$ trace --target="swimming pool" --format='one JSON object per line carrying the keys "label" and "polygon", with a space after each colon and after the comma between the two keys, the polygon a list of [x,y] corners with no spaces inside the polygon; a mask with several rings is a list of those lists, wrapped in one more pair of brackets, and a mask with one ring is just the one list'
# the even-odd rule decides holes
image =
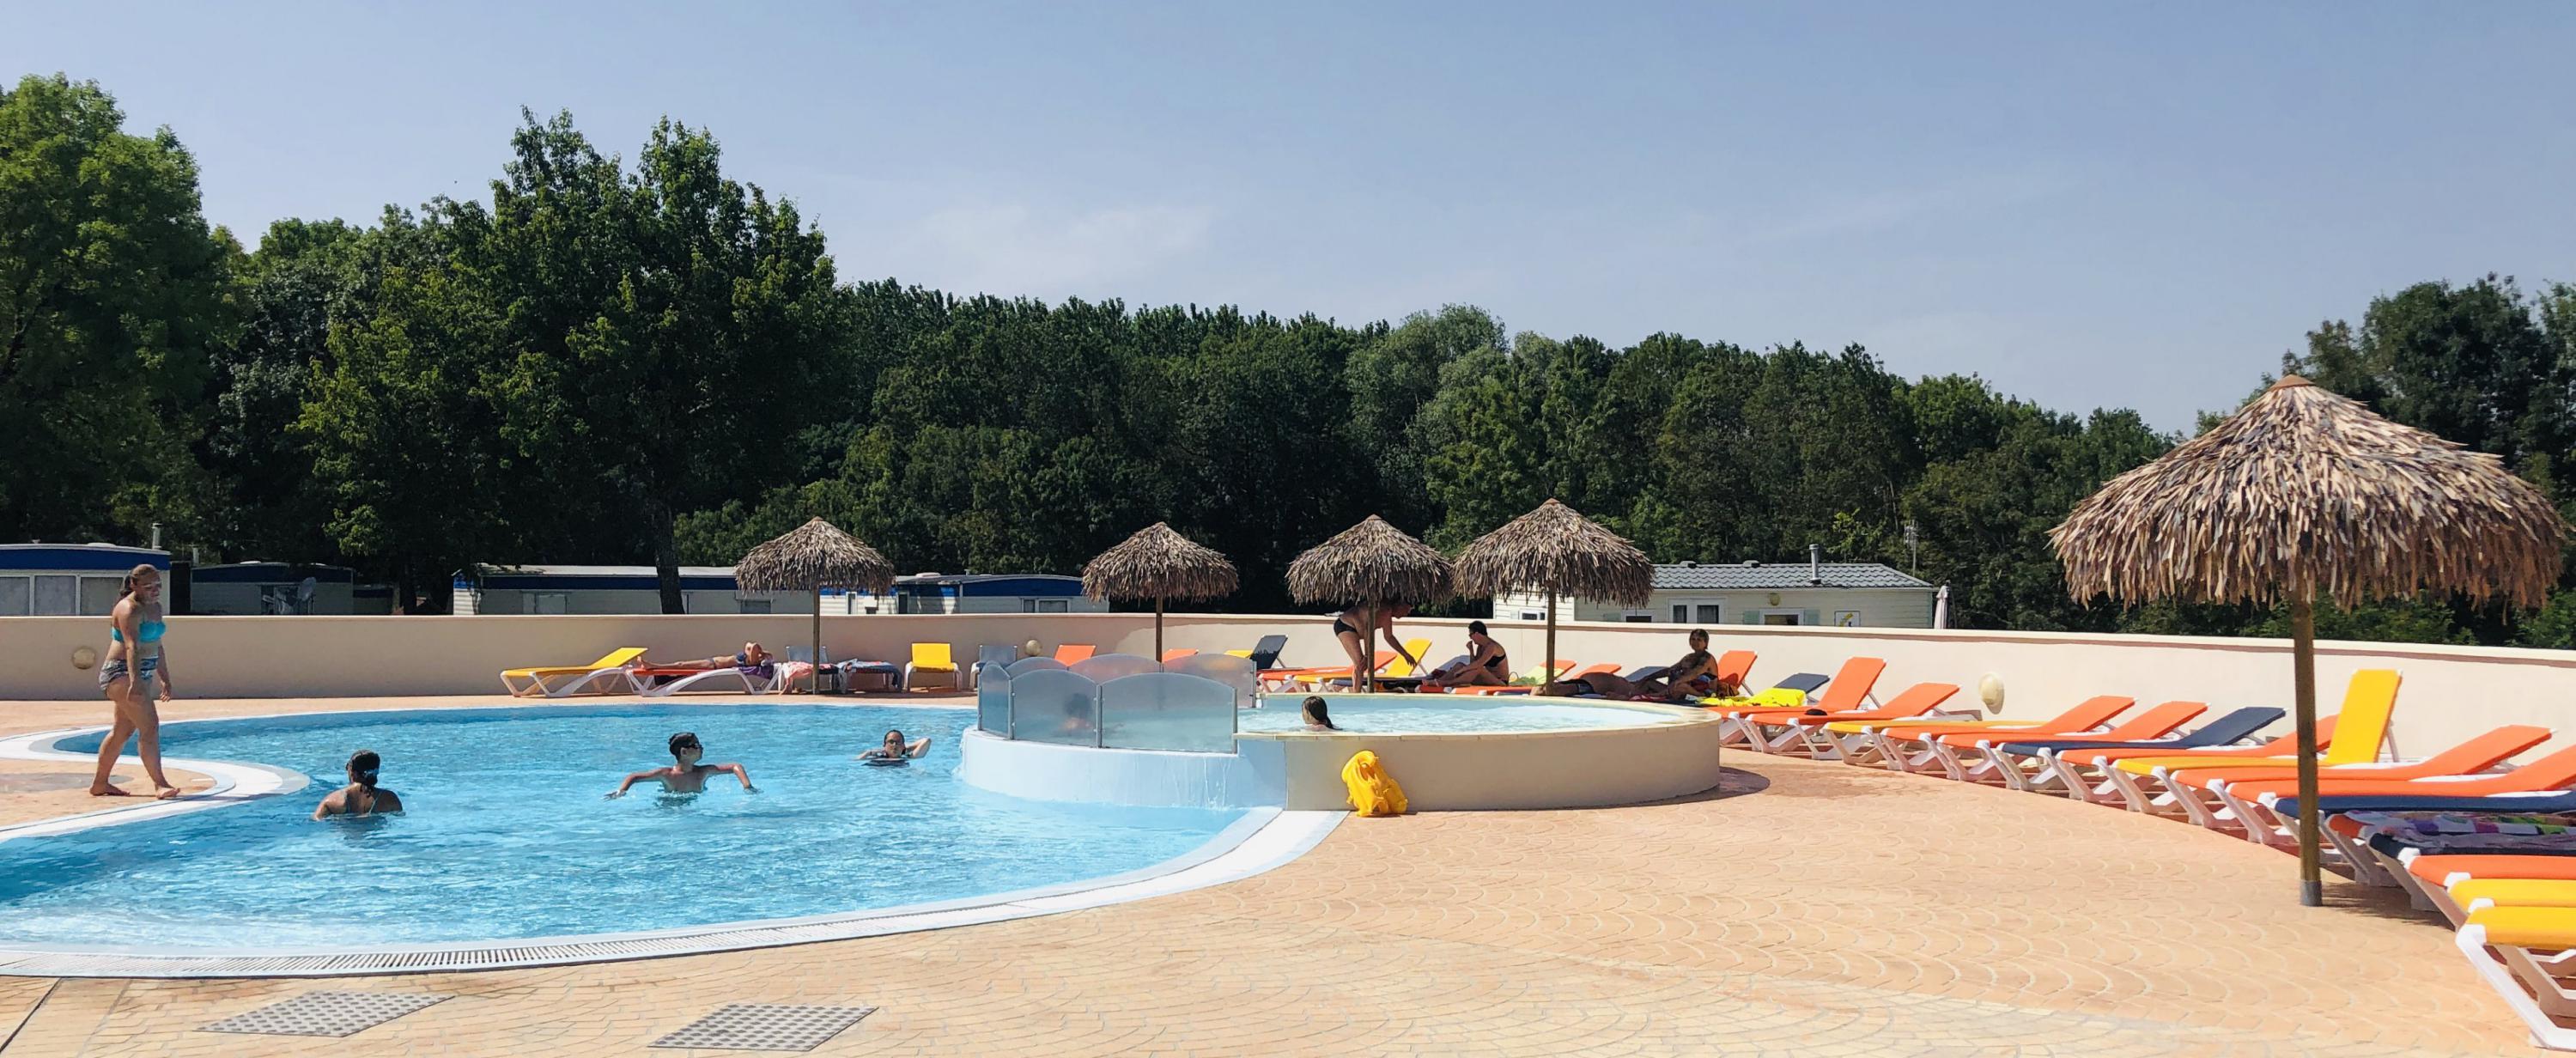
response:
{"label": "swimming pool", "polygon": [[[300,793],[144,821],[0,841],[0,946],[101,945],[177,949],[343,949],[653,931],[967,900],[1141,871],[1205,852],[1221,834],[1240,835],[1246,812],[1027,801],[975,789],[955,780],[958,733],[973,722],[969,710],[836,706],[676,704],[351,713],[170,724],[163,739],[169,756],[268,763],[311,774],[315,784]],[[666,739],[678,729],[697,732],[711,762],[742,761],[760,792],[746,796],[728,775],[695,797],[662,796],[646,785],[622,800],[602,800],[626,773],[669,762]],[[314,822],[306,817],[359,747],[384,754],[384,785],[401,793],[409,813],[395,818]],[[936,739],[929,757],[901,768],[871,768],[851,759],[893,727]],[[59,750],[95,751],[96,734],[59,742]]]}
{"label": "swimming pool", "polygon": [[[1559,699],[1534,700],[1523,696],[1438,696],[1425,695],[1325,696],[1334,725],[1355,733],[1508,733],[1639,727],[1675,722],[1673,716],[1610,705],[1591,705]],[[1239,729],[1246,732],[1282,732],[1302,730],[1299,708],[1303,695],[1273,694],[1266,696],[1262,708],[1241,712]]]}

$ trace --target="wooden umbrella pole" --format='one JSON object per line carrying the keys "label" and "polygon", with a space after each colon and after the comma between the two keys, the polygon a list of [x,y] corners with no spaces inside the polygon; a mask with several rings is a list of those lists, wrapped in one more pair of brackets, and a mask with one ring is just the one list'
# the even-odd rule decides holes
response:
{"label": "wooden umbrella pole", "polygon": [[812,665],[813,672],[811,677],[810,690],[815,693],[820,693],[820,674],[823,662],[821,643],[821,605],[820,585],[816,585],[813,592],[812,623],[812,638],[813,642]]}
{"label": "wooden umbrella pole", "polygon": [[1378,609],[1374,602],[1364,608],[1364,616],[1368,625],[1368,633],[1361,661],[1355,668],[1353,686],[1363,693],[1374,693],[1374,659],[1379,632]]}
{"label": "wooden umbrella pole", "polygon": [[2319,792],[2316,727],[2313,608],[2304,586],[2294,591],[2291,608],[2294,644],[2294,691],[2296,718],[2299,854],[2302,905],[2312,907],[2322,906],[2319,814],[2317,800]]}
{"label": "wooden umbrella pole", "polygon": [[1546,627],[1544,642],[1544,651],[1540,667],[1542,688],[1545,684],[1555,682],[1556,672],[1554,665],[1556,650],[1556,592],[1551,585],[1545,592],[1546,609],[1545,613]]}
{"label": "wooden umbrella pole", "polygon": [[1159,595],[1156,599],[1155,614],[1154,655],[1156,663],[1161,664],[1164,657],[1164,644],[1163,621],[1165,602]]}

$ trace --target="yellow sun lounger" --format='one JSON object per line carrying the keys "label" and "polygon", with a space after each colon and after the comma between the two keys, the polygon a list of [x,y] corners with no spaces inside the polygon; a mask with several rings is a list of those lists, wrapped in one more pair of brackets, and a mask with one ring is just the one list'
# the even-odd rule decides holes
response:
{"label": "yellow sun lounger", "polygon": [[2576,907],[2486,905],[2470,911],[2454,942],[2486,982],[2525,1023],[2535,1041],[2546,1048],[2576,1050],[2576,995],[2559,975],[2576,945]]}
{"label": "yellow sun lounger", "polygon": [[622,647],[605,655],[589,665],[577,666],[533,667],[504,670],[499,674],[506,691],[515,697],[558,697],[590,690],[605,692],[612,685],[622,682],[628,690],[635,690],[633,680],[626,675],[626,668],[643,657],[647,649],[639,647]]}

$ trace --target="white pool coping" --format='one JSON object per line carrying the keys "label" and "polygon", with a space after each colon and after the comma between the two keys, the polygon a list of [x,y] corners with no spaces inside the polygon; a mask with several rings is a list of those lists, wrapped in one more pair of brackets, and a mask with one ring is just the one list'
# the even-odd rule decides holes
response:
{"label": "white pool coping", "polygon": [[[0,945],[0,976],[184,978],[319,977],[490,970],[668,957],[880,936],[1044,916],[1181,893],[1252,877],[1285,864],[1319,844],[1348,813],[1257,808],[1187,854],[1135,871],[1049,886],[966,898],[823,915],[707,924],[662,930],[416,945],[265,948],[157,948],[147,945]],[[188,797],[0,828],[0,840],[63,834],[239,804],[302,790],[310,778],[286,769],[238,762],[167,758],[165,764],[214,776],[215,787]],[[0,759],[94,761],[94,755],[58,750],[59,742],[105,730],[92,726],[0,738]],[[216,718],[198,722],[445,712],[449,710],[374,710]]]}

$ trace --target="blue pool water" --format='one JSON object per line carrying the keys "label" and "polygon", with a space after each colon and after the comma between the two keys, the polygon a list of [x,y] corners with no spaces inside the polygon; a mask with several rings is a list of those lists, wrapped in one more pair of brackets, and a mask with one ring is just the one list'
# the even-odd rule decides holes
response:
{"label": "blue pool water", "polygon": [[[1242,816],[1240,812],[1031,802],[979,791],[956,780],[957,734],[973,722],[968,710],[727,704],[532,708],[219,721],[165,727],[166,754],[266,763],[309,773],[315,785],[297,794],[58,836],[0,841],[0,943],[233,948],[431,943],[633,931],[822,914],[979,896],[1124,873],[1192,852]],[[730,776],[713,777],[697,797],[663,796],[646,783],[622,800],[602,800],[626,773],[668,763],[667,736],[681,729],[698,733],[712,762],[742,761],[759,792],[746,796]],[[339,784],[345,759],[362,747],[384,755],[383,786],[401,793],[408,814],[375,820],[310,821],[313,804]],[[902,768],[868,767],[852,759],[892,727],[936,738],[929,756]],[[96,736],[62,748],[95,751]]]}
{"label": "blue pool water", "polygon": [[[1536,701],[1510,696],[1431,696],[1353,697],[1325,695],[1333,723],[1344,730],[1367,733],[1485,733],[1550,731],[1644,726],[1670,722],[1672,718],[1644,710],[1576,704],[1560,700]],[[1289,731],[1302,729],[1299,709],[1304,695],[1274,693],[1264,697],[1263,708],[1243,711],[1238,725],[1242,731]]]}

